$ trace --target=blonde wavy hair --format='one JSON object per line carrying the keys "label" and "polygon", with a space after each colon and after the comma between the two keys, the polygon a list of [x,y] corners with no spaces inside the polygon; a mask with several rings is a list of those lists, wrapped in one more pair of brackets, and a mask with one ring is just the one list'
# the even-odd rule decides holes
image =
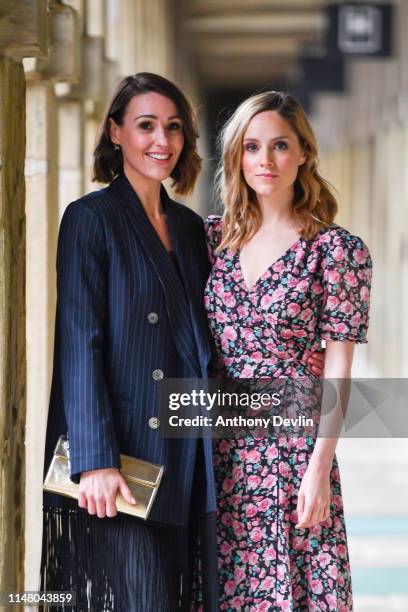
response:
{"label": "blonde wavy hair", "polygon": [[301,147],[306,155],[306,161],[300,166],[294,187],[293,212],[300,224],[302,238],[311,239],[323,228],[332,223],[339,207],[328,182],[320,176],[318,171],[317,148],[316,138],[304,111],[297,99],[288,93],[271,91],[252,96],[239,105],[222,130],[219,141],[221,152],[221,157],[216,177],[216,187],[219,198],[224,206],[222,239],[218,249],[229,248],[233,250],[240,249],[258,230],[261,224],[261,213],[256,194],[245,181],[241,168],[244,135],[252,118],[259,113],[266,111],[277,111],[297,136]]}

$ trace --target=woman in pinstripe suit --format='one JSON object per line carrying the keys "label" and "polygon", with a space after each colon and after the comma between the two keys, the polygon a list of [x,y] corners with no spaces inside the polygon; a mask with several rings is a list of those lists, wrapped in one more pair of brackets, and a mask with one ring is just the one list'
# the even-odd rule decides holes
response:
{"label": "woman in pinstripe suit", "polygon": [[[197,214],[169,198],[160,182],[171,176],[177,193],[184,194],[192,190],[201,165],[196,148],[197,135],[192,109],[183,94],[168,80],[145,72],[124,79],[119,85],[107,112],[95,152],[94,179],[110,186],[82,197],[67,207],[60,228],[57,261],[58,294],[53,378],[47,432],[45,464],[47,468],[59,435],[69,433],[72,479],[80,485],[79,505],[59,496],[45,494],[42,581],[42,589],[76,591],[78,610],[129,612],[171,611],[190,608],[189,570],[193,553],[192,517],[199,514],[208,518],[207,544],[214,534],[213,561],[216,557],[213,517],[215,500],[210,440],[160,438],[157,430],[156,393],[161,378],[205,378],[211,354],[202,297],[209,268],[202,220]],[[165,472],[147,524],[116,512],[115,499],[118,489],[127,501],[135,503],[120,471],[120,452],[166,466]],[[206,609],[217,609],[215,588],[207,588]]]}

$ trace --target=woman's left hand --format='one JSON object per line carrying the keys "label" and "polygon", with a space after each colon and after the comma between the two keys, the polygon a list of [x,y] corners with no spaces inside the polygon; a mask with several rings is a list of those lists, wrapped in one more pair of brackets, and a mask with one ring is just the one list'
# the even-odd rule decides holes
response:
{"label": "woman's left hand", "polygon": [[307,359],[307,365],[310,371],[311,371],[317,376],[322,376],[325,368],[325,352],[320,352],[314,351]]}
{"label": "woman's left hand", "polygon": [[295,527],[298,529],[309,528],[328,519],[330,514],[330,470],[326,468],[321,468],[310,463],[303,477],[299,491],[297,506],[298,522]]}

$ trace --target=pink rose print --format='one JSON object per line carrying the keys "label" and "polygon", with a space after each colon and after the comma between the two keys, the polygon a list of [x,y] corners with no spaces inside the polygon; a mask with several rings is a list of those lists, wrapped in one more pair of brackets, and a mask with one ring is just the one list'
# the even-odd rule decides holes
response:
{"label": "pink rose print", "polygon": [[326,593],[325,598],[329,606],[329,610],[335,611],[338,609],[337,606],[337,599],[334,595],[330,594],[327,594]]}
{"label": "pink rose print", "polygon": [[274,548],[266,548],[264,552],[264,557],[266,561],[272,561],[276,559],[276,552]]}
{"label": "pink rose print", "polygon": [[369,298],[369,291],[367,286],[363,285],[360,289],[360,298],[362,302],[368,302]]}
{"label": "pink rose print", "polygon": [[226,542],[223,542],[220,547],[220,551],[222,555],[227,556],[231,554],[232,547],[231,546],[231,545]]}
{"label": "pink rose print", "polygon": [[228,308],[232,308],[235,306],[236,302],[235,298],[234,297],[230,292],[226,292],[223,296],[223,301],[226,307],[227,306]]}
{"label": "pink rose print", "polygon": [[248,488],[251,489],[256,489],[259,485],[261,481],[261,479],[259,476],[255,475],[252,475],[248,477]]}
{"label": "pink rose print", "polygon": [[242,369],[242,370],[239,377],[242,378],[253,378],[254,368],[247,365]]}
{"label": "pink rose print", "polygon": [[273,588],[274,588],[276,580],[272,576],[268,576],[262,581],[261,585],[261,589],[268,591],[269,590]]}
{"label": "pink rose print", "polygon": [[327,569],[327,571],[328,575],[334,579],[336,579],[338,575],[338,567],[337,569],[336,565],[330,565]]}
{"label": "pink rose print", "polygon": [[247,461],[253,463],[257,463],[260,461],[261,457],[261,455],[259,451],[254,449],[252,450],[250,450],[247,454]]}
{"label": "pink rose print", "polygon": [[269,459],[275,459],[278,455],[278,451],[276,447],[277,446],[269,446],[266,450],[266,457]]}
{"label": "pink rose print", "polygon": [[238,305],[237,310],[238,315],[243,318],[244,318],[248,317],[248,309],[242,305]]}
{"label": "pink rose print", "polygon": [[264,536],[264,530],[258,527],[255,527],[255,528],[251,530],[249,534],[253,542],[258,542],[262,540]]}
{"label": "pink rose print", "polygon": [[333,324],[333,328],[336,333],[342,334],[346,334],[348,330],[348,328],[346,324],[343,323]]}
{"label": "pink rose print", "polygon": [[351,319],[351,325],[354,327],[359,327],[359,326],[361,322],[361,315],[358,311]]}
{"label": "pink rose print", "polygon": [[335,296],[328,296],[327,303],[327,307],[331,310],[335,310],[339,303],[339,299]]}
{"label": "pink rose print", "polygon": [[355,273],[352,271],[346,271],[344,275],[344,279],[347,284],[352,287],[357,287],[358,283]]}
{"label": "pink rose print", "polygon": [[340,280],[340,274],[335,270],[329,270],[327,274],[329,284],[338,284]]}
{"label": "pink rose print", "polygon": [[257,506],[251,504],[247,507],[246,512],[246,516],[250,518],[254,517],[258,512],[258,510]]}
{"label": "pink rose print", "polygon": [[273,272],[281,273],[285,268],[285,263],[282,261],[278,261],[273,264],[272,269],[275,271]]}
{"label": "pink rose print", "polygon": [[292,302],[287,307],[287,311],[290,316],[293,317],[297,316],[297,313],[298,315],[300,311],[300,307],[298,303]]}
{"label": "pink rose print", "polygon": [[349,300],[345,300],[347,301],[342,302],[339,307],[340,311],[347,315],[353,314],[354,308],[350,301]]}
{"label": "pink rose print", "polygon": [[244,604],[245,600],[243,596],[237,596],[232,599],[233,610],[237,610],[241,609]]}
{"label": "pink rose print", "polygon": [[230,526],[232,523],[232,517],[231,513],[227,512],[226,512],[221,515],[221,522],[226,526]]}
{"label": "pink rose print", "polygon": [[263,602],[257,603],[257,610],[260,612],[267,612],[271,610],[272,609],[272,605],[271,603],[266,601],[261,601]]}
{"label": "pink rose print", "polygon": [[365,264],[367,260],[367,251],[364,249],[355,249],[353,252],[353,257],[355,261],[359,264]]}
{"label": "pink rose print", "polygon": [[266,498],[259,503],[259,508],[261,512],[265,512],[269,509],[272,504],[272,502],[270,499]]}
{"label": "pink rose print", "polygon": [[262,482],[262,487],[264,488],[271,489],[276,486],[277,481],[277,477],[275,475],[269,474]]}
{"label": "pink rose print", "polygon": [[244,580],[246,576],[245,571],[241,568],[236,568],[234,572],[234,577],[236,584],[237,584],[243,580]]}
{"label": "pink rose print", "polygon": [[235,581],[233,580],[228,580],[224,586],[225,592],[227,595],[231,595],[234,593],[235,589]]}
{"label": "pink rose print", "polygon": [[248,556],[248,563],[252,565],[256,565],[259,561],[259,556],[257,553],[253,552],[250,552]]}
{"label": "pink rose print", "polygon": [[239,538],[243,536],[245,532],[245,529],[243,523],[238,521],[234,521],[232,525],[235,535]]}
{"label": "pink rose print", "polygon": [[325,569],[330,562],[331,560],[331,555],[330,555],[327,553],[322,553],[318,555],[317,559],[320,565]]}
{"label": "pink rose print", "polygon": [[283,339],[287,340],[293,337],[293,331],[289,329],[285,328],[280,331],[280,335]]}
{"label": "pink rose print", "polygon": [[311,582],[311,588],[313,592],[313,593],[320,594],[323,592],[323,586],[321,580],[315,579],[317,580],[313,579],[309,582]]}
{"label": "pink rose print", "polygon": [[306,322],[307,321],[312,317],[313,313],[313,311],[309,308],[307,308],[300,313],[300,318],[301,320]]}
{"label": "pink rose print", "polygon": [[242,468],[238,466],[235,466],[232,470],[232,479],[234,482],[238,482],[240,480],[244,477],[244,473]]}
{"label": "pink rose print", "polygon": [[273,302],[272,296],[268,294],[265,294],[261,299],[260,305],[263,310],[268,310]]}
{"label": "pink rose print", "polygon": [[229,441],[224,439],[220,441],[218,448],[221,453],[229,453],[231,446]]}
{"label": "pink rose print", "polygon": [[281,301],[285,295],[285,293],[283,289],[279,288],[275,290],[272,295],[272,301],[275,302]]}
{"label": "pink rose print", "polygon": [[222,336],[223,337],[229,340],[234,341],[236,340],[237,336],[237,334],[234,328],[230,326],[226,326],[223,331]]}
{"label": "pink rose print", "polygon": [[245,328],[241,330],[241,334],[244,340],[248,341],[246,342],[252,341],[255,337],[254,332],[249,328]]}
{"label": "pink rose print", "polygon": [[332,254],[334,261],[339,262],[344,260],[344,251],[342,247],[338,246],[333,250]]}

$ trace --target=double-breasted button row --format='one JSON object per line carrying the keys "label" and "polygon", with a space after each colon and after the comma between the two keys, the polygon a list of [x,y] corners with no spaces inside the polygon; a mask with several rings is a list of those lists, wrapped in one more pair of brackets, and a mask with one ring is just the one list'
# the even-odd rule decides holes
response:
{"label": "double-breasted button row", "polygon": [[147,318],[149,323],[153,325],[158,323],[159,318],[157,313],[155,312],[149,312]]}
{"label": "double-breasted button row", "polygon": [[163,379],[164,378],[164,374],[162,370],[158,369],[156,369],[152,372],[152,376],[155,381],[159,381]]}
{"label": "double-breasted button row", "polygon": [[148,424],[151,429],[158,429],[160,426],[160,421],[158,417],[153,417],[149,418]]}

